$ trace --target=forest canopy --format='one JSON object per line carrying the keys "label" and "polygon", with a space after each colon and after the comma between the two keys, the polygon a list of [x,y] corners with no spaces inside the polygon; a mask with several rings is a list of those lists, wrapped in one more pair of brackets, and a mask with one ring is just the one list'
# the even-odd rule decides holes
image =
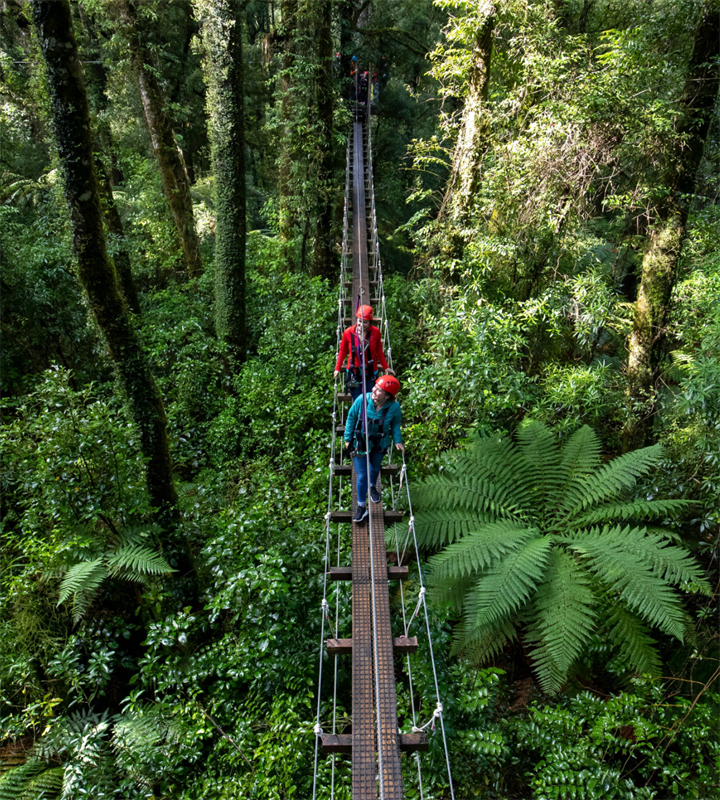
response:
{"label": "forest canopy", "polygon": [[[0,432],[0,800],[291,798],[313,796],[316,691],[338,316],[347,150],[357,69],[372,83],[372,171],[386,315],[398,381],[411,497],[419,548],[404,590],[414,601],[426,573],[434,663],[424,638],[412,663],[414,690],[397,668],[401,730],[433,717],[436,668],[455,798],[708,798],[720,795],[717,600],[720,510],[720,0],[0,0],[0,265],[2,418]],[[419,786],[413,757],[404,756],[405,797],[451,798],[443,744],[433,728]],[[350,662],[338,660],[338,719],[351,726]],[[334,797],[350,798],[350,761],[334,762]],[[318,797],[331,797],[331,760],[320,759]],[[318,701],[322,721],[329,719],[333,692],[326,686]]]}

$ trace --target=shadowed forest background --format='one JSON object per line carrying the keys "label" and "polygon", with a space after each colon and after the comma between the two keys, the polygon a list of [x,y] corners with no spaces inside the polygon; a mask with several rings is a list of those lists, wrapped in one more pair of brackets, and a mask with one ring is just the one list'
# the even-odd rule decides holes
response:
{"label": "shadowed forest background", "polygon": [[[376,72],[379,96],[371,122],[380,247],[410,479],[417,491],[418,531],[429,576],[433,634],[457,799],[713,798],[719,795],[717,596],[720,516],[720,0],[74,0],[0,0],[0,232],[2,371],[0,582],[0,800],[307,798],[312,795],[313,731],[347,135],[352,56]],[[423,762],[426,798],[449,799],[442,743],[434,736]],[[432,674],[423,641],[413,666],[421,718],[433,714]],[[341,718],[349,724],[349,668],[340,669]],[[349,762],[340,760],[335,795],[350,798]],[[319,797],[329,797],[329,760],[323,759]],[[533,487],[522,509],[508,500],[525,485]],[[407,768],[406,797],[421,798]],[[401,679],[398,702],[410,705]]]}

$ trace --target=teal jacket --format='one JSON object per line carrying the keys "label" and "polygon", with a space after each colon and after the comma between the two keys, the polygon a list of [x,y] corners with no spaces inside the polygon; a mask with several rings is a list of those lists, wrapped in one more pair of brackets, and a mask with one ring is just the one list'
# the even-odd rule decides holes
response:
{"label": "teal jacket", "polygon": [[[392,444],[402,443],[401,428],[401,410],[398,402],[394,399],[388,406],[384,427],[385,433],[380,442],[380,448],[384,450],[390,447],[392,435]],[[345,442],[350,444],[353,440],[353,434],[363,413],[363,398],[361,394],[353,403],[348,414],[344,435]],[[378,412],[375,408],[370,391],[366,394],[368,423],[371,434],[373,430],[373,421],[377,420],[379,425],[379,419],[385,407],[384,405]],[[365,452],[363,448],[357,452]]]}

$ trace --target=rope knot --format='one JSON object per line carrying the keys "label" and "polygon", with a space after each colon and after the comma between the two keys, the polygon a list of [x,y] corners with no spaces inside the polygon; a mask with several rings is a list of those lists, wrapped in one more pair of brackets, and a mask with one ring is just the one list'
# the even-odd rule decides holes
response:
{"label": "rope knot", "polygon": [[323,730],[319,723],[314,724],[313,732],[314,732],[316,736],[321,737],[323,734]]}
{"label": "rope knot", "polygon": [[443,705],[442,703],[438,701],[433,715],[435,717],[439,717],[442,715],[443,711]]}

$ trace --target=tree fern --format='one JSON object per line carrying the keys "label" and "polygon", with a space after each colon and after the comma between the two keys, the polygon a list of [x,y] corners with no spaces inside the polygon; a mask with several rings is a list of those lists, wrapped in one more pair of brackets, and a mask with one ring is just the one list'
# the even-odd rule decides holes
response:
{"label": "tree fern", "polygon": [[602,465],[599,439],[587,425],[571,435],[564,445],[541,423],[529,421],[520,428],[515,439],[473,437],[466,448],[448,457],[443,475],[426,481],[416,492],[415,532],[422,547],[445,547],[429,560],[432,598],[456,607],[460,616],[454,632],[454,650],[479,661],[492,657],[519,637],[525,640],[542,689],[555,692],[563,683],[594,632],[606,621],[609,639],[629,664],[639,671],[655,671],[658,663],[648,625],[682,640],[687,619],[676,588],[709,591],[702,572],[690,554],[673,543],[674,533],[643,522],[674,515],[688,505],[683,500],[648,499],[632,495],[638,482],[661,459],[658,445],[629,453]]}

